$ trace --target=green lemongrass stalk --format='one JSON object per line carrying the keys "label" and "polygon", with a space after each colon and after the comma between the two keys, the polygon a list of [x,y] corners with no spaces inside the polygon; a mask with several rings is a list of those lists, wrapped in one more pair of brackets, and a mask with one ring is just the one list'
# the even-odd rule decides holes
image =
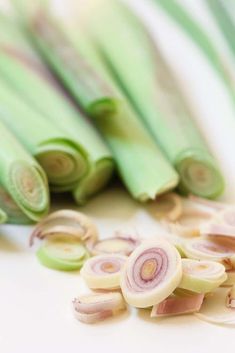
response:
{"label": "green lemongrass stalk", "polygon": [[10,195],[6,190],[6,189],[1,186],[0,187],[0,207],[3,212],[7,215],[7,223],[14,224],[29,224],[33,222],[23,213],[23,212]]}
{"label": "green lemongrass stalk", "polygon": [[6,223],[7,219],[7,215],[1,208],[0,210],[0,224]]}
{"label": "green lemongrass stalk", "polygon": [[0,119],[5,122],[12,131],[25,146],[28,150],[39,162],[46,172],[52,190],[57,192],[72,190],[87,171],[88,165],[86,153],[83,149],[72,140],[68,138],[66,134],[61,130],[24,102],[16,93],[9,84],[2,76],[0,82],[1,112]]}
{"label": "green lemongrass stalk", "polygon": [[[86,120],[77,109],[75,109],[66,97],[53,86],[52,76],[47,81],[45,75],[46,69],[41,61],[40,64],[40,70],[38,69],[39,65],[32,64],[32,62],[37,62],[38,58],[32,58],[32,50],[21,36],[20,42],[15,43],[14,38],[14,33],[17,32],[15,37],[19,38],[19,33],[18,28],[12,25],[9,27],[10,23],[5,20],[4,26],[1,22],[0,28],[5,30],[3,34],[0,34],[0,43],[4,43],[8,50],[3,47],[0,53],[0,72],[19,92],[22,96],[22,98],[32,105],[40,112],[58,127],[62,129],[68,136],[79,145],[81,145],[88,154],[90,169],[74,188],[74,195],[77,203],[82,204],[86,202],[88,198],[100,191],[109,181],[113,171],[114,166],[113,159],[110,152],[97,132],[91,123]],[[4,33],[7,32],[7,38],[3,39]]]}
{"label": "green lemongrass stalk", "polygon": [[[73,95],[84,108],[84,97],[82,91],[83,87],[87,93],[88,92],[86,88],[92,83],[100,90],[98,82],[102,82],[102,87],[108,87],[111,94],[112,100],[116,102],[115,111],[105,110],[103,104],[95,104],[95,109],[96,113],[87,108],[85,109],[94,119],[99,130],[113,153],[120,174],[123,180],[133,197],[141,201],[146,201],[154,198],[158,195],[175,187],[178,182],[178,177],[176,173],[165,159],[157,146],[136,115],[128,105],[126,100],[110,79],[103,66],[85,50],[81,53],[65,33],[58,28],[48,17],[41,14],[40,20],[44,29],[47,28],[49,37],[44,33],[40,38],[38,31],[36,35],[34,30],[30,32],[37,44],[37,48],[42,54],[53,69],[55,64],[50,58],[51,51],[55,57],[63,59],[65,53],[69,54],[67,58],[67,66],[65,66],[63,60],[60,61],[59,70],[68,71],[71,77],[75,76],[77,85],[81,88]],[[86,68],[82,76],[78,75],[76,69],[71,71],[71,65],[75,68],[81,66]],[[51,44],[51,37],[56,45],[56,51]],[[94,103],[94,97],[91,91],[90,98]],[[104,76],[104,82],[99,78]],[[90,74],[84,76],[86,72]],[[66,81],[68,87],[70,83]],[[102,167],[100,172],[103,173]],[[75,198],[77,194],[75,191]]]}
{"label": "green lemongrass stalk", "polygon": [[[47,214],[49,207],[49,201],[47,180],[43,170],[40,166],[26,151],[15,138],[2,122],[0,122],[0,142],[1,146],[0,151],[0,183],[3,187],[10,195],[19,207],[27,217],[34,221],[37,221]],[[2,114],[2,105],[0,111],[0,117]]]}
{"label": "green lemongrass stalk", "polygon": [[[210,62],[212,66],[227,86],[231,95],[234,101],[235,95],[235,86],[234,82],[231,78],[229,73],[229,69],[224,61],[224,59],[217,48],[213,43],[213,40],[201,26],[185,8],[176,0],[154,0],[154,2],[164,10],[171,18],[174,21],[181,27],[185,34],[189,36],[192,40],[201,50]],[[213,1],[207,0],[208,3],[211,3],[211,6],[218,7],[220,6],[218,1],[215,0],[213,6]]]}
{"label": "green lemongrass stalk", "polygon": [[[169,68],[164,61],[159,51],[140,22],[127,8],[116,1],[99,0],[93,3],[93,7],[87,18],[87,26],[90,30],[96,43],[100,50],[107,65],[118,83],[156,139],[181,177],[180,188],[183,192],[190,192],[204,197],[213,198],[221,194],[224,188],[224,182],[216,163],[209,151],[198,129],[193,121],[191,113],[183,99],[176,81]],[[108,23],[112,23],[112,27],[108,28]]]}
{"label": "green lemongrass stalk", "polygon": [[45,10],[37,13],[32,22],[30,34],[33,42],[52,70],[62,81],[66,87],[79,103],[85,112],[93,117],[97,117],[105,115],[112,115],[117,111],[119,102],[113,93],[111,89],[102,78],[96,75],[96,71],[90,66],[86,62],[82,56],[68,43],[68,39],[61,30],[49,17]]}
{"label": "green lemongrass stalk", "polygon": [[217,23],[220,28],[223,35],[226,40],[228,45],[230,48],[234,56],[235,54],[235,42],[234,38],[235,34],[235,21],[234,12],[235,8],[233,3],[228,2],[230,1],[224,2],[220,0],[213,1],[215,0],[206,0],[207,3],[216,20]]}

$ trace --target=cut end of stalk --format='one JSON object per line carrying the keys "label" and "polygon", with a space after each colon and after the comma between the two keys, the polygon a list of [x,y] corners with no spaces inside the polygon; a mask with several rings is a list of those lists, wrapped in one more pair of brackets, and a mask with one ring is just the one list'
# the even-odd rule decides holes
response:
{"label": "cut end of stalk", "polygon": [[81,181],[73,193],[76,203],[80,205],[84,205],[88,200],[92,196],[96,194],[100,191],[106,186],[110,179],[114,168],[113,161],[110,159],[106,159],[98,162],[91,170],[89,174],[85,176],[84,180]]}
{"label": "cut end of stalk", "polygon": [[12,224],[30,224],[31,220],[24,214],[6,190],[0,186],[0,206],[3,212],[7,214],[7,221],[5,222]]}
{"label": "cut end of stalk", "polygon": [[61,187],[61,191],[68,191],[74,188],[74,184],[76,184],[84,174],[87,169],[87,163],[83,155],[76,150],[72,147],[66,145],[61,148],[61,146],[55,144],[51,144],[51,146],[47,144],[44,150],[43,146],[40,151],[37,155],[37,159],[40,164],[46,172],[49,182],[53,188],[55,185],[55,190],[59,192]]}
{"label": "cut end of stalk", "polygon": [[90,104],[87,110],[87,112],[91,117],[96,118],[103,118],[108,116],[108,117],[113,115],[117,112],[118,108],[116,99],[108,98],[110,97],[106,97],[99,100],[97,100],[92,104]]}
{"label": "cut end of stalk", "polygon": [[9,176],[10,185],[9,188],[11,195],[22,210],[28,211],[31,213],[44,213],[48,208],[48,202],[49,204],[48,195],[48,191],[44,180],[36,168],[22,161],[23,162],[16,162],[11,165]]}
{"label": "cut end of stalk", "polygon": [[199,196],[213,199],[221,195],[224,190],[224,181],[222,176],[219,170],[215,166],[215,162],[212,163],[207,159],[198,158],[194,156],[187,156],[177,165],[176,163],[176,168],[179,173],[181,178],[181,182],[178,188],[184,193],[192,193]]}

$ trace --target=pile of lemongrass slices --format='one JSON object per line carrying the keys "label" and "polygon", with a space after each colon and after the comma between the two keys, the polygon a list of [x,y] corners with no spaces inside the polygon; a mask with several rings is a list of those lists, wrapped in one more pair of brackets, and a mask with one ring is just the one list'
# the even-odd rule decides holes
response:
{"label": "pile of lemongrass slices", "polygon": [[165,229],[153,239],[145,240],[118,232],[112,237],[100,240],[98,230],[92,220],[80,212],[69,210],[62,210],[52,213],[37,225],[30,239],[30,245],[37,238],[44,241],[37,252],[37,257],[42,264],[50,268],[64,271],[79,270],[82,277],[90,291],[73,300],[73,310],[76,318],[82,322],[89,324],[97,322],[118,314],[127,309],[128,305],[139,309],[144,308],[150,309],[150,318],[156,318],[175,315],[192,314],[203,320],[216,324],[235,325],[235,206],[225,204],[193,197],[185,198],[173,193],[159,197],[154,207],[156,216]]}

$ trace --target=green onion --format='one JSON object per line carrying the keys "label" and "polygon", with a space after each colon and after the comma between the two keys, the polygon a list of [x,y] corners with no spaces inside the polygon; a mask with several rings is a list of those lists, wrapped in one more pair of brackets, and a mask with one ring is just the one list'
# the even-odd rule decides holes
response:
{"label": "green onion", "polygon": [[31,221],[22,211],[7,191],[1,186],[0,187],[0,205],[1,209],[7,216],[7,223],[16,224],[27,224],[31,223]]}
{"label": "green onion", "polygon": [[[221,194],[224,188],[224,182],[216,163],[207,148],[205,143],[192,119],[191,114],[182,97],[178,85],[160,53],[152,42],[142,25],[130,11],[116,2],[103,0],[102,5],[98,1],[99,6],[90,13],[87,26],[92,33],[93,37],[114,77],[146,124],[180,175],[181,179],[180,188],[183,192],[190,192],[204,197],[213,198]],[[108,23],[112,23],[112,28],[108,28]]]}
{"label": "green onion", "polygon": [[[74,189],[74,195],[77,203],[82,204],[86,202],[88,198],[103,188],[107,183],[112,175],[113,167],[113,160],[110,152],[93,126],[83,117],[79,111],[75,109],[66,97],[61,94],[53,85],[53,76],[46,80],[45,78],[46,68],[19,33],[18,28],[5,19],[5,22],[0,25],[4,33],[7,32],[7,39],[4,34],[0,34],[0,42],[5,43],[5,50],[2,50],[0,56],[0,72],[19,92],[22,96],[22,98],[32,105],[59,128],[64,131],[69,138],[76,142],[76,144],[82,146],[88,155],[90,167],[88,173],[79,182]],[[14,37],[21,38],[15,44]]]}
{"label": "green onion", "polygon": [[[34,221],[37,221],[43,217],[48,212],[49,204],[48,189],[46,177],[42,169],[34,159],[28,154],[1,121],[0,123],[0,142],[1,146],[0,151],[0,183],[3,187],[8,192],[19,207],[28,217]],[[2,116],[2,111],[0,111],[0,116]]]}
{"label": "green onion", "polygon": [[[48,28],[48,33],[50,33],[50,38],[45,34],[38,38],[31,30],[34,40],[43,44],[36,47],[40,50],[53,70],[56,65],[49,59],[50,55],[54,52],[54,48],[49,39],[53,37],[57,48],[54,54],[57,59],[61,58],[60,65],[60,70],[66,71],[80,86],[85,88],[90,82],[92,73],[92,81],[95,86],[102,81],[100,77],[104,77],[105,80],[101,87],[109,87],[112,99],[117,103],[114,111],[103,110],[103,104],[95,104],[92,91],[90,95],[93,106],[95,106],[96,114],[90,113],[105,140],[108,144],[113,154],[118,167],[119,172],[124,182],[134,198],[143,201],[153,199],[159,194],[174,188],[178,182],[178,176],[163,156],[161,152],[151,137],[130,107],[123,96],[110,79],[106,71],[100,63],[96,55],[90,57],[90,51],[84,50],[80,53],[69,38],[66,42],[65,32],[61,31],[47,20],[47,16],[40,15],[41,21],[48,22],[43,28]],[[82,59],[82,67],[86,66],[89,76],[81,77],[71,69],[71,64],[79,68]],[[84,98],[79,88],[74,96],[81,104],[84,109]],[[67,59],[68,63],[64,66],[63,57],[64,53],[70,53]],[[103,166],[100,166],[100,172],[103,176]],[[94,183],[98,183],[97,177],[94,177]],[[74,194],[80,196],[78,190]],[[67,82],[67,89],[71,85]],[[104,98],[106,93],[102,92]],[[86,107],[85,111],[90,111]],[[85,70],[82,75],[87,71]]]}
{"label": "green onion", "polygon": [[56,126],[28,106],[16,93],[4,78],[1,78],[0,83],[1,109],[0,119],[6,123],[12,131],[25,146],[28,150],[39,162],[46,172],[52,191],[67,191],[73,189],[86,172],[88,167],[85,151],[72,140],[68,138],[66,134],[61,130],[57,129]]}

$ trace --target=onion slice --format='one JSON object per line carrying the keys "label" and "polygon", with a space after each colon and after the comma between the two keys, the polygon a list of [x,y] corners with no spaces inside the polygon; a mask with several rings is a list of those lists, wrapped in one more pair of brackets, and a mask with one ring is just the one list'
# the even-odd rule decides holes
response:
{"label": "onion slice", "polygon": [[227,308],[226,305],[227,289],[223,288],[217,288],[210,297],[204,299],[202,306],[199,313],[195,313],[194,316],[195,315],[200,319],[214,324],[223,325],[230,325],[235,326],[235,311],[230,308]]}
{"label": "onion slice", "polygon": [[121,294],[117,292],[109,292],[107,293],[93,293],[75,298],[72,303],[73,303],[73,311],[76,318],[80,321],[87,324],[92,324],[105,319],[112,316],[127,308],[126,307],[125,303]]}
{"label": "onion slice", "polygon": [[140,239],[131,236],[127,236],[121,233],[117,232],[115,237],[112,237],[94,242],[88,243],[87,244],[89,250],[92,255],[111,254],[119,254],[129,256],[140,243]]}
{"label": "onion slice", "polygon": [[199,311],[203,302],[204,296],[204,294],[195,294],[191,295],[186,295],[182,296],[172,295],[160,303],[154,306],[153,306],[150,317],[161,317],[177,315],[188,314],[192,313],[197,312]]}
{"label": "onion slice", "polygon": [[127,303],[135,307],[143,308],[151,306],[159,303],[169,296],[180,283],[182,275],[182,268],[180,255],[176,248],[167,241],[159,239],[160,240],[155,240],[143,242],[139,247],[137,247],[127,260],[126,264],[121,276],[121,287],[123,295]]}
{"label": "onion slice", "polygon": [[87,260],[82,269],[80,273],[89,288],[96,289],[116,289],[120,287],[120,274],[123,267],[128,257],[124,256],[115,254],[109,254],[107,255],[99,255],[94,257]]}
{"label": "onion slice", "polygon": [[89,238],[89,241],[96,241],[98,238],[98,231],[96,227],[89,217],[79,212],[65,209],[66,210],[60,210],[52,213],[46,217],[40,222],[38,224],[31,235],[30,240],[30,245],[33,245],[34,239],[37,238],[42,239],[47,238],[56,234],[61,234],[64,236],[73,236],[83,241],[87,241]]}
{"label": "onion slice", "polygon": [[235,265],[235,247],[226,241],[222,241],[218,242],[211,239],[207,239],[202,237],[197,238],[188,240],[183,243],[182,246],[183,251],[188,258],[200,260],[209,260],[219,262],[223,264],[227,269],[233,269]]}
{"label": "onion slice", "polygon": [[186,289],[198,293],[207,293],[212,291],[218,287],[226,280],[227,276],[225,272],[225,267],[221,264],[216,262],[210,261],[202,261],[187,259],[182,259],[182,263],[183,273],[182,279],[179,285],[179,288]]}

